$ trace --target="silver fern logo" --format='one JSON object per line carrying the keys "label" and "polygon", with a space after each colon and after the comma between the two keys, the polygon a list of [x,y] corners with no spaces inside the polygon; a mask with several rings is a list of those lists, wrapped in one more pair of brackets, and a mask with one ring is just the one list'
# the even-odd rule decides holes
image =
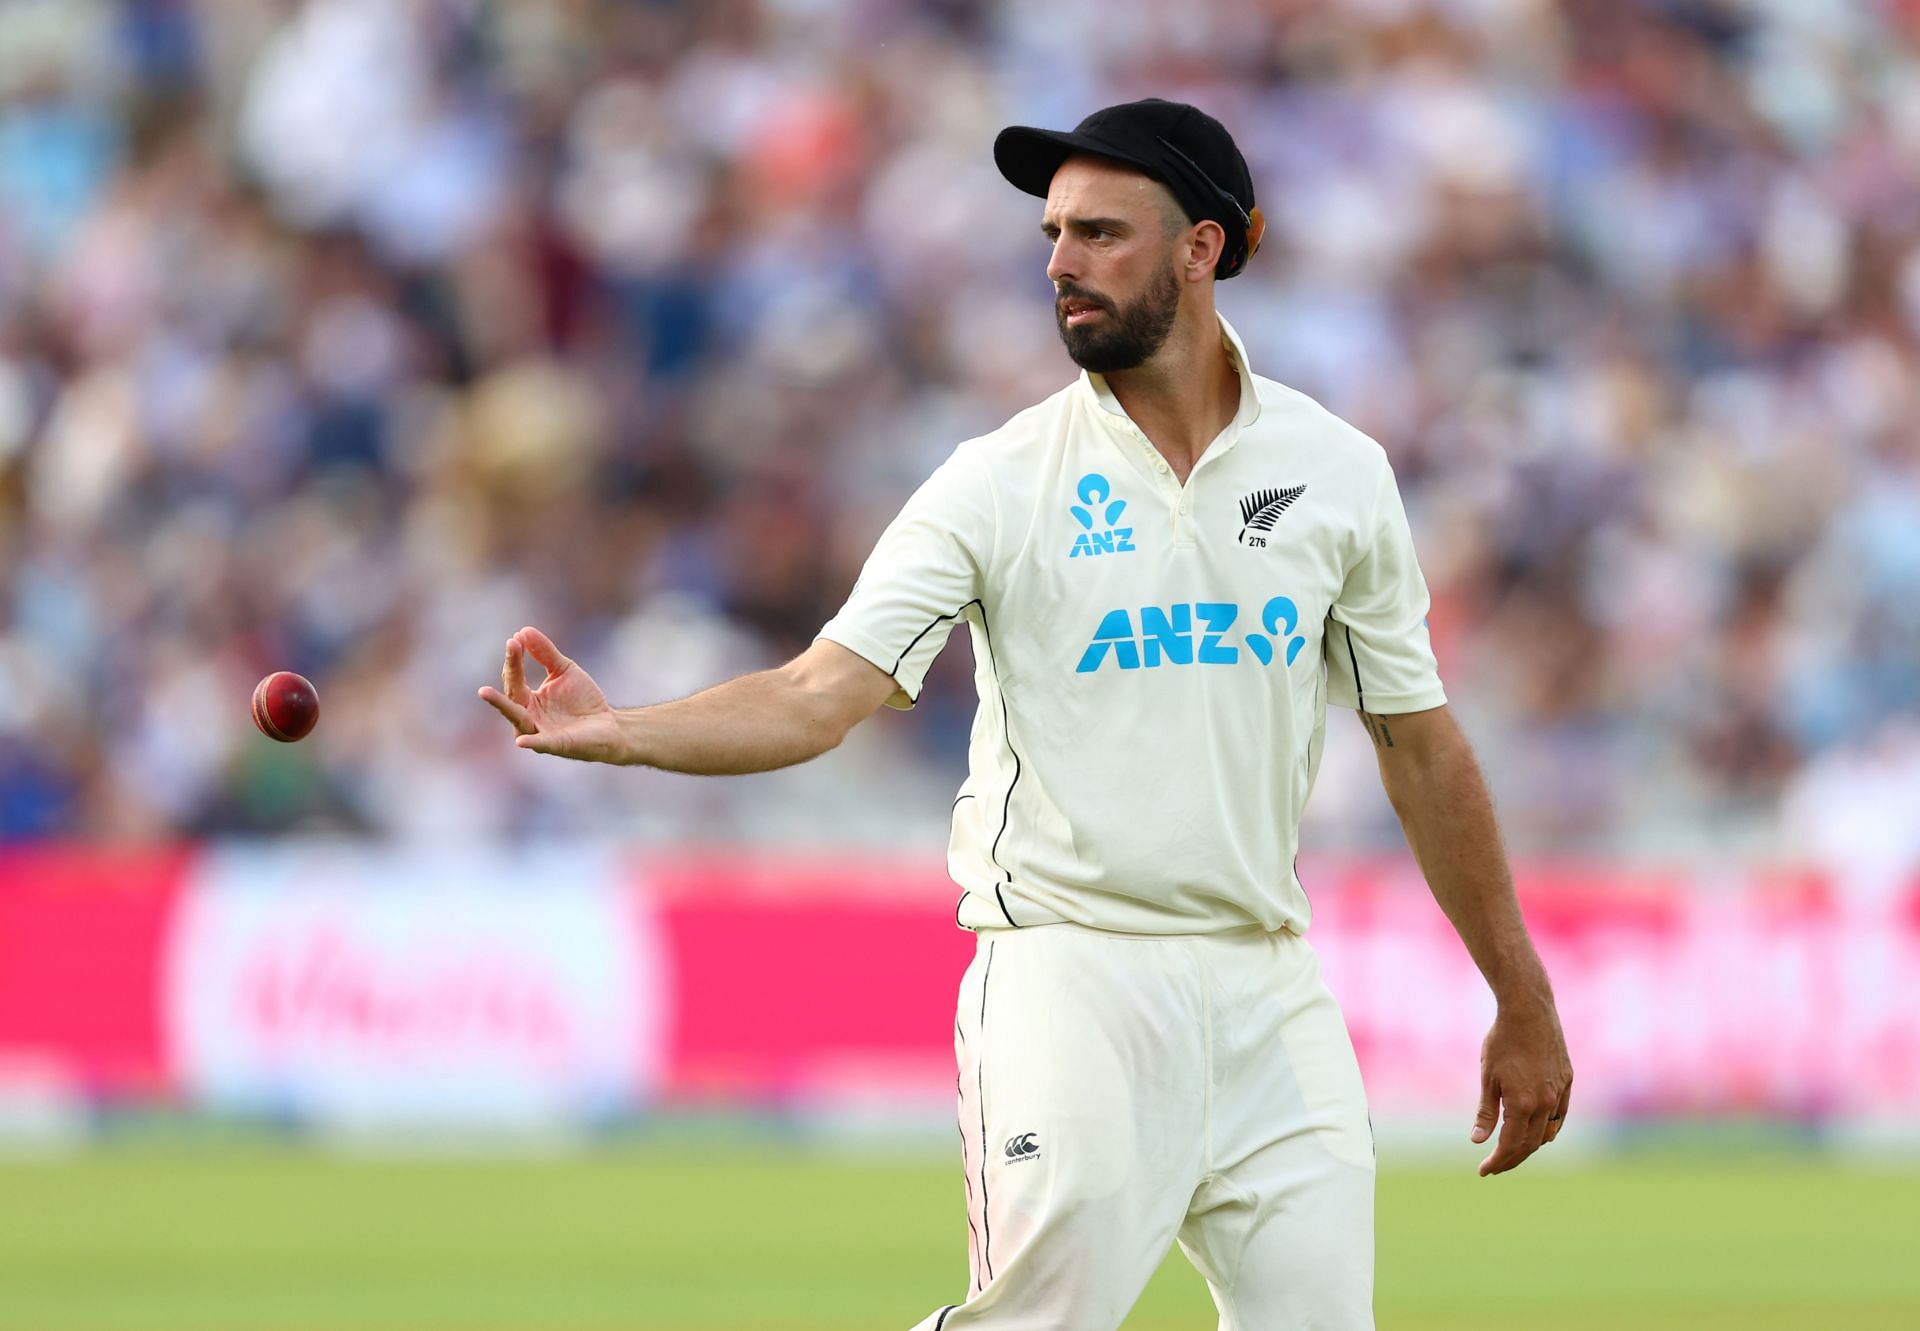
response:
{"label": "silver fern logo", "polygon": [[1267,536],[1281,515],[1305,493],[1305,484],[1282,489],[1270,488],[1254,492],[1243,499],[1240,506],[1243,522],[1243,527],[1238,538],[1240,542],[1256,548],[1264,548],[1267,543]]}

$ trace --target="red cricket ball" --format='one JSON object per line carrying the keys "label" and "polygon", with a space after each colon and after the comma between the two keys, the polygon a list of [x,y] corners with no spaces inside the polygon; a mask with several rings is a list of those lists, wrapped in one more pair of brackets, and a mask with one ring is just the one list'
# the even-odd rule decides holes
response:
{"label": "red cricket ball", "polygon": [[277,741],[296,742],[314,730],[319,714],[317,691],[310,681],[295,672],[279,671],[262,678],[253,692],[251,708],[253,722],[262,733]]}

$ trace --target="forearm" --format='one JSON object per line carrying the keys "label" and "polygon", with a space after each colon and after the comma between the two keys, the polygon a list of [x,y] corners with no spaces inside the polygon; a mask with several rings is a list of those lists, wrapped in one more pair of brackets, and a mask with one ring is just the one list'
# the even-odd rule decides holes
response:
{"label": "forearm", "polygon": [[1500,1002],[1551,997],[1550,985],[1521,915],[1486,784],[1466,739],[1450,721],[1419,743],[1407,744],[1412,718],[1368,718],[1380,760],[1383,780],[1409,844],[1432,893]]}
{"label": "forearm", "polygon": [[1487,1142],[1499,1126],[1499,1141],[1478,1167],[1482,1176],[1512,1169],[1557,1135],[1567,1114],[1573,1074],[1550,985],[1521,916],[1486,785],[1466,739],[1445,706],[1398,716],[1361,715],[1374,742],[1383,782],[1430,889],[1492,989],[1499,1008],[1481,1051],[1481,1097],[1470,1138]]}
{"label": "forearm", "polygon": [[807,761],[839,745],[847,730],[833,700],[806,686],[785,668],[744,675],[677,701],[615,711],[620,741],[614,761],[695,775],[734,775],[768,771]]}

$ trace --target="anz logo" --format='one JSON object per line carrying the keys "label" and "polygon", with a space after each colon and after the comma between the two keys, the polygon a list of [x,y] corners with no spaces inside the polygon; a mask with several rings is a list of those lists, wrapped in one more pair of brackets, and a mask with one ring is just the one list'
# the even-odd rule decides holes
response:
{"label": "anz logo", "polygon": [[1259,627],[1233,633],[1242,613],[1238,604],[1200,602],[1140,607],[1137,624],[1128,609],[1115,609],[1103,616],[1076,668],[1076,673],[1096,672],[1111,659],[1121,670],[1177,665],[1236,665],[1241,659],[1243,649],[1262,666],[1271,665],[1278,653],[1290,667],[1305,645],[1305,637],[1296,633],[1301,615],[1291,598],[1275,595],[1259,611]]}
{"label": "anz logo", "polygon": [[[1075,536],[1068,558],[1127,552],[1137,549],[1132,542],[1133,528],[1115,526],[1127,507],[1126,500],[1111,499],[1112,486],[1105,476],[1090,472],[1079,480],[1075,491],[1081,503],[1070,505],[1070,511],[1083,530]],[[1105,509],[1096,517],[1095,508],[1102,505]]]}

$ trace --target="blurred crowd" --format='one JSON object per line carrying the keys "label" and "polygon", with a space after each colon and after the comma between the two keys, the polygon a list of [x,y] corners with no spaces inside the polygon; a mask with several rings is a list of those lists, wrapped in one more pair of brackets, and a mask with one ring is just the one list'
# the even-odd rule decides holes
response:
{"label": "blurred crowd", "polygon": [[[956,638],[915,715],[878,719],[822,764],[729,783],[580,767],[518,753],[474,689],[496,677],[506,634],[538,623],[624,703],[658,700],[794,654],[837,607],[881,525],[945,453],[1071,378],[1053,326],[1036,203],[1000,181],[989,144],[1005,123],[1068,126],[1100,104],[1150,94],[1198,102],[1237,133],[1273,229],[1248,273],[1219,291],[1259,370],[1314,395],[1382,441],[1397,467],[1430,583],[1441,664],[1521,854],[1808,858],[1873,873],[1920,865],[1920,5],[1908,0],[1226,0],[1201,6],[1081,0],[12,0],[0,5],[0,838],[164,839],[298,829],[356,835],[912,841],[932,850],[962,768],[973,684]],[[1313,849],[1388,846],[1397,836],[1357,726],[1339,716],[1307,831]],[[323,721],[303,745],[271,745],[247,721],[253,680],[284,667],[317,681]]]}

